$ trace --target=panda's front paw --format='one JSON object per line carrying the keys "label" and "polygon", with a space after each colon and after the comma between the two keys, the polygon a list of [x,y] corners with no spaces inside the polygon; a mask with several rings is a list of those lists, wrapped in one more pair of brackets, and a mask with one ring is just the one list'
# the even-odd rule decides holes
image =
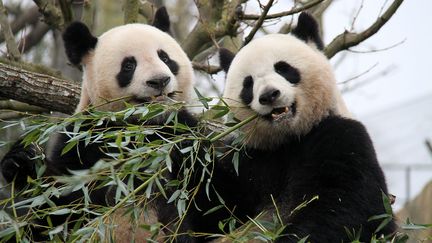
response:
{"label": "panda's front paw", "polygon": [[1,172],[3,176],[7,183],[12,182],[15,178],[15,184],[16,188],[20,189],[24,187],[27,183],[27,177],[29,176],[33,178],[36,178],[35,160],[33,159],[36,155],[36,146],[32,145],[25,147],[19,141],[14,144],[11,150],[7,153],[1,161],[0,166]]}

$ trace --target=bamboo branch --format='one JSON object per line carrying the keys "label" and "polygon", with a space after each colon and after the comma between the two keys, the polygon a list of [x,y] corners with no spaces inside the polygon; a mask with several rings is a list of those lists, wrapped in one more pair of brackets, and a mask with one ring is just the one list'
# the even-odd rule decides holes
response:
{"label": "bamboo branch", "polygon": [[5,98],[12,99],[33,105],[41,107],[48,110],[59,111],[65,113],[72,114],[79,100],[80,88],[78,84],[67,80],[26,70],[22,67],[16,67],[11,65],[0,63],[0,91],[0,96]]}
{"label": "bamboo branch", "polygon": [[8,17],[7,11],[3,4],[3,0],[0,0],[0,27],[1,25],[3,35],[5,39],[9,57],[14,61],[18,61],[21,57],[21,55],[18,48],[11,30],[11,28],[8,21]]}
{"label": "bamboo branch", "polygon": [[394,0],[392,4],[388,8],[370,27],[363,31],[359,33],[355,33],[347,31],[341,34],[334,38],[331,42],[324,50],[325,55],[329,58],[331,58],[340,51],[345,50],[349,48],[358,44],[367,39],[379,31],[384,24],[390,19],[400,6],[404,0]]}
{"label": "bamboo branch", "polygon": [[269,0],[269,1],[265,7],[264,8],[262,13],[260,17],[257,21],[255,25],[249,34],[245,39],[243,46],[247,45],[252,39],[258,30],[262,25],[264,21],[266,18],[268,12],[273,4],[274,0]]}
{"label": "bamboo branch", "polygon": [[[279,18],[295,14],[303,11],[315,6],[316,5],[324,1],[325,0],[314,0],[307,3],[300,7],[296,8],[286,11],[274,14],[270,14],[265,16],[264,19],[270,19]],[[241,18],[243,20],[256,20],[260,19],[261,16],[262,18],[262,14],[260,15],[248,14],[244,14]]]}

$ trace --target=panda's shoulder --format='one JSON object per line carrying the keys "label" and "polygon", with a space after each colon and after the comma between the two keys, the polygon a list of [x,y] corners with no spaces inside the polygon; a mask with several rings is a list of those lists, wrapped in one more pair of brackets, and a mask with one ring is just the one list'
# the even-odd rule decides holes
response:
{"label": "panda's shoulder", "polygon": [[372,142],[368,133],[364,125],[360,122],[353,119],[336,116],[331,116],[324,119],[316,126],[312,130],[307,136],[308,143],[316,149],[324,153],[342,153],[350,151],[350,152],[363,153],[374,153]]}

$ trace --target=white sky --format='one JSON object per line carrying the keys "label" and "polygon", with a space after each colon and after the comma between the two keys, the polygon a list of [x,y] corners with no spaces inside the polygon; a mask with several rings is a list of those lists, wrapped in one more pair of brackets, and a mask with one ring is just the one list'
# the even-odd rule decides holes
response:
{"label": "white sky", "polygon": [[[432,1],[404,1],[397,12],[381,30],[367,41],[358,46],[353,48],[354,50],[365,51],[373,49],[383,49],[394,45],[404,40],[405,42],[389,50],[371,53],[349,53],[344,61],[335,70],[339,82],[343,81],[362,73],[377,64],[370,72],[351,83],[357,83],[369,78],[375,76],[390,67],[390,72],[386,75],[375,78],[370,83],[344,95],[349,108],[354,114],[359,116],[392,107],[396,104],[403,103],[421,96],[432,95],[432,81],[429,73],[432,63],[430,59],[432,55],[432,33],[431,29],[432,19],[430,12]],[[333,37],[342,32],[345,28],[349,29],[353,14],[360,5],[362,1],[345,1],[337,0],[324,15],[325,43],[329,43]],[[365,0],[364,5],[355,25],[355,30],[362,30],[369,26],[377,17],[382,5],[386,1],[380,0]],[[331,60],[335,62],[339,54]],[[387,5],[393,1],[388,1]]]}

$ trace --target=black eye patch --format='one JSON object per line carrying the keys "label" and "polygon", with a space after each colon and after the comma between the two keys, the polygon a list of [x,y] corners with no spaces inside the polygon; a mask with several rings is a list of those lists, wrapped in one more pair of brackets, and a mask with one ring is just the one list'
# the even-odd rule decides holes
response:
{"label": "black eye patch", "polygon": [[252,77],[250,76],[248,76],[244,78],[243,83],[243,87],[240,94],[240,97],[244,104],[249,104],[252,102],[253,98],[253,86],[254,82]]}
{"label": "black eye patch", "polygon": [[158,50],[157,53],[161,61],[165,63],[173,74],[176,75],[177,75],[179,71],[179,67],[176,61],[172,60],[167,53],[163,50]]}
{"label": "black eye patch", "polygon": [[300,74],[298,70],[287,63],[283,61],[280,61],[274,64],[274,66],[275,72],[282,76],[283,77],[288,81],[293,84],[296,84],[300,82]]}
{"label": "black eye patch", "polygon": [[118,73],[116,77],[120,87],[124,88],[125,87],[129,85],[133,77],[137,64],[136,60],[133,56],[129,56],[124,58],[121,64],[121,68],[119,73]]}

